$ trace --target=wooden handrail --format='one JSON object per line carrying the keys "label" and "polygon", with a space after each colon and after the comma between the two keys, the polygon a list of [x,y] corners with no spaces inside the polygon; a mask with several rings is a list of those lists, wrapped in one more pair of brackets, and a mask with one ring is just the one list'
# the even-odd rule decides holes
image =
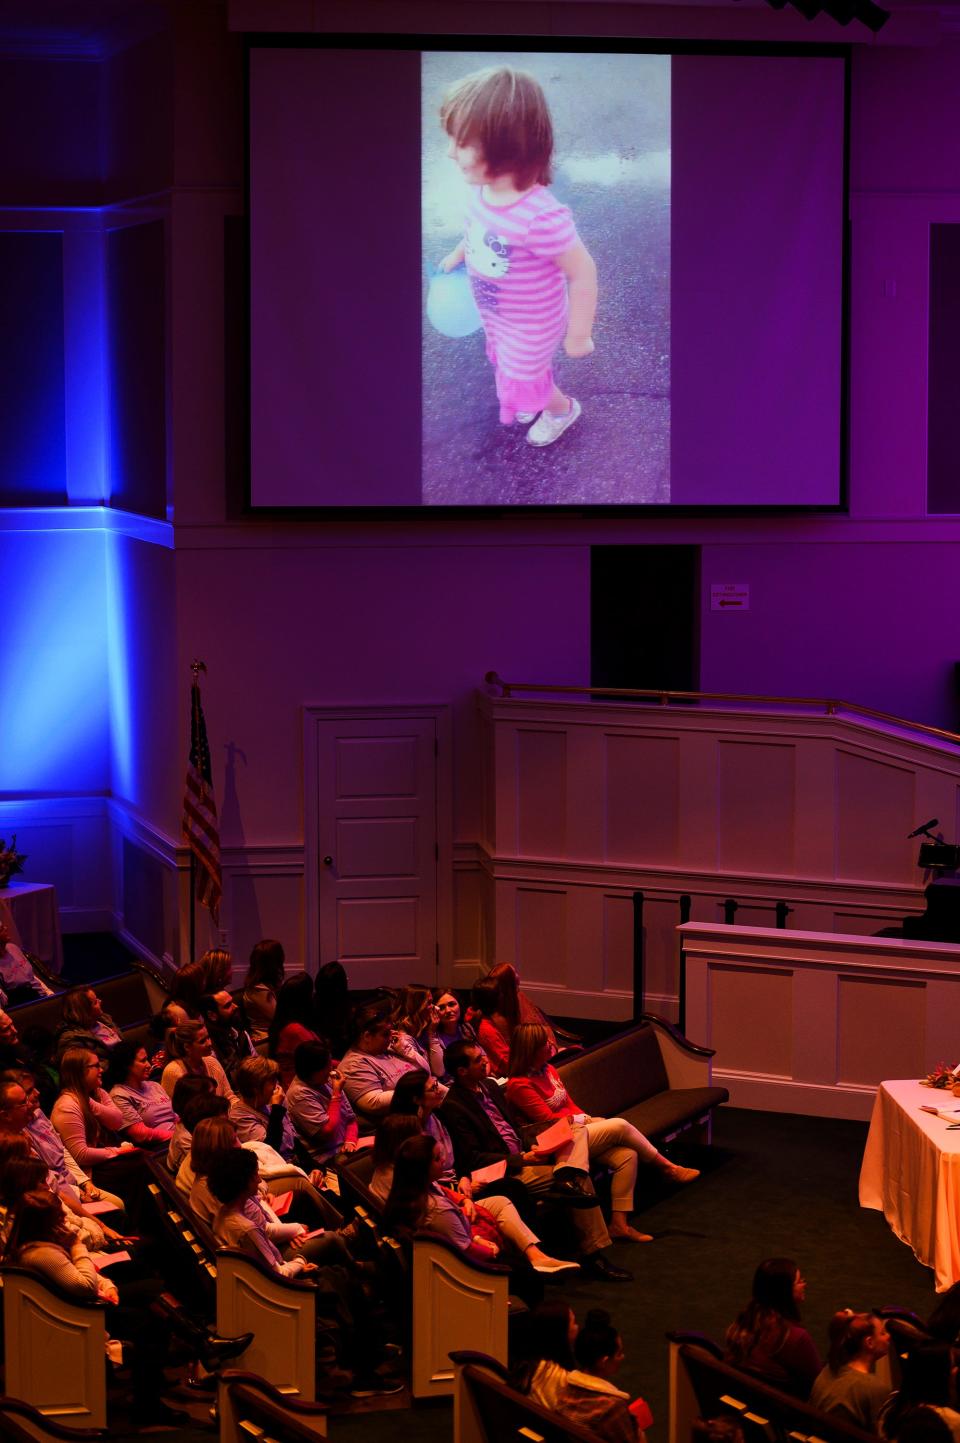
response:
{"label": "wooden handrail", "polygon": [[520,683],[503,681],[495,671],[485,673],[484,681],[487,685],[500,687],[502,698],[510,698],[516,693],[564,695],[656,701],[662,706],[668,706],[671,702],[714,701],[726,703],[821,709],[829,716],[844,712],[894,725],[898,727],[936,737],[960,747],[960,734],[839,699],[796,697],[690,691]]}

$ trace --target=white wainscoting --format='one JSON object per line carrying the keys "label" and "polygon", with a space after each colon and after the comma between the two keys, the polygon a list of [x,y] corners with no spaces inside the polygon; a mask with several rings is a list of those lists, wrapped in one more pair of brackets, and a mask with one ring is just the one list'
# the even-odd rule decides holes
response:
{"label": "white wainscoting", "polygon": [[63,932],[111,931],[113,926],[114,884],[110,839],[110,826],[104,797],[96,796],[56,797],[0,802],[0,834],[9,842],[12,833],[16,833],[18,850],[28,856],[22,880],[54,884]]}
{"label": "white wainscoting", "polygon": [[858,1119],[870,1118],[876,1085],[884,1078],[922,1077],[940,1060],[955,1065],[960,1059],[956,1020],[960,1012],[960,947],[939,943],[745,927],[713,927],[690,923],[677,930],[683,970],[684,1027],[691,1038],[714,1049],[713,1080],[729,1088],[732,1104],[748,1108]]}
{"label": "white wainscoting", "polygon": [[[474,895],[489,896],[491,911],[477,932],[483,962],[514,960],[531,995],[549,1011],[618,1019],[629,1017],[632,1000],[632,893],[644,892],[646,1005],[676,1018],[678,982],[674,937],[682,895],[691,896],[691,921],[722,923],[726,898],[738,901],[737,923],[773,928],[779,900],[790,905],[789,929],[868,936],[923,910],[923,876],[916,867],[917,843],[906,836],[919,822],[938,815],[948,841],[960,832],[960,750],[944,741],[850,716],[701,705],[672,709],[579,701],[526,701],[478,697],[484,741],[484,832],[475,863]],[[471,886],[462,874],[457,889],[467,899]]]}

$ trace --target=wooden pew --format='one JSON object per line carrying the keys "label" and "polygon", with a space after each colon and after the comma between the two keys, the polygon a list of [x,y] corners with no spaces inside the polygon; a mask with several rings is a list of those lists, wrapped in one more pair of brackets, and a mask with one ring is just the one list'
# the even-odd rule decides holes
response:
{"label": "wooden pew", "polygon": [[54,1284],[25,1268],[7,1265],[0,1269],[3,1296],[5,1389],[10,1396],[33,1406],[45,1416],[61,1422],[96,1428],[106,1428],[106,1304],[98,1301],[78,1302],[57,1288]]}
{"label": "wooden pew", "polygon": [[308,1402],[316,1401],[316,1286],[306,1279],[281,1277],[266,1265],[235,1249],[220,1249],[216,1255],[216,1312],[218,1333],[231,1337],[250,1331],[255,1335],[250,1347],[237,1359],[239,1366],[269,1379],[281,1393]]}
{"label": "wooden pew", "polygon": [[72,1428],[47,1417],[37,1409],[21,1400],[6,1396],[0,1396],[0,1437],[7,1443],[42,1443],[100,1443],[110,1437],[108,1430],[94,1427]]}
{"label": "wooden pew", "polygon": [[230,1369],[219,1374],[218,1405],[220,1425],[220,1443],[250,1443],[250,1438],[259,1439],[261,1443],[315,1443],[316,1438],[327,1436],[326,1409],[322,1404],[301,1402],[288,1398],[265,1379],[247,1371]]}
{"label": "wooden pew", "polygon": [[506,1363],[509,1309],[509,1268],[499,1263],[484,1264],[470,1260],[444,1238],[430,1232],[420,1232],[413,1238],[411,1259],[412,1309],[411,1389],[414,1398],[450,1396],[455,1390],[455,1370],[450,1360],[450,1352],[467,1348],[485,1353]]}
{"label": "wooden pew", "polygon": [[510,1386],[503,1367],[494,1359],[477,1352],[456,1350],[450,1354],[456,1370],[456,1385],[454,1397],[454,1443],[539,1443],[603,1443],[599,1434],[559,1414],[545,1409]]}
{"label": "wooden pew", "polygon": [[803,1443],[815,1439],[820,1443],[875,1443],[875,1436],[833,1414],[826,1414],[724,1361],[717,1345],[702,1335],[676,1332],[667,1334],[670,1344],[669,1369],[669,1443],[691,1443],[697,1420],[724,1416],[737,1417],[748,1443],[764,1443],[775,1434]]}
{"label": "wooden pew", "polygon": [[[448,1396],[454,1392],[455,1374],[448,1357],[452,1349],[474,1349],[506,1362],[508,1325],[511,1317],[526,1310],[524,1303],[509,1296],[509,1267],[496,1262],[485,1264],[468,1259],[445,1239],[427,1230],[417,1234],[410,1249],[382,1237],[381,1242],[389,1241],[394,1251],[394,1273],[405,1267],[409,1274],[408,1293],[403,1305],[410,1320],[411,1385],[413,1398]],[[354,1199],[356,1213],[365,1223],[379,1223],[383,1204],[368,1188],[369,1158],[337,1164],[342,1197]],[[381,1263],[389,1267],[390,1260],[381,1253]]]}
{"label": "wooden pew", "polygon": [[221,1336],[235,1336],[251,1331],[255,1336],[250,1346],[237,1360],[237,1367],[268,1379],[281,1393],[312,1402],[316,1399],[316,1287],[309,1279],[284,1279],[266,1265],[237,1250],[219,1248],[209,1228],[191,1212],[162,1163],[152,1159],[148,1192],[161,1214],[162,1225],[177,1248],[181,1266],[193,1275],[187,1286],[191,1297],[205,1300],[205,1312]]}

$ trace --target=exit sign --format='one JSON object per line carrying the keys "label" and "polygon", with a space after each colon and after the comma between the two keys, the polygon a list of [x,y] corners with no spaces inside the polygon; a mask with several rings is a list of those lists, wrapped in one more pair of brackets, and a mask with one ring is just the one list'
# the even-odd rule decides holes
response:
{"label": "exit sign", "polygon": [[746,611],[750,609],[750,589],[749,584],[741,583],[733,583],[721,584],[713,583],[711,587],[711,611]]}

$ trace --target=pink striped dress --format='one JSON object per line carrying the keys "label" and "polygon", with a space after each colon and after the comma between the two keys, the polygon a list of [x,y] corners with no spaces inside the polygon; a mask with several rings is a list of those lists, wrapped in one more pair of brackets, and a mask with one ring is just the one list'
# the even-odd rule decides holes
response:
{"label": "pink striped dress", "polygon": [[567,280],[557,261],[578,239],[571,212],[540,185],[507,207],[493,207],[484,200],[481,187],[472,187],[465,228],[465,258],[473,292],[485,330],[487,355],[494,368],[501,423],[513,423],[517,412],[536,412],[544,408],[554,388],[552,359],[567,330]]}

